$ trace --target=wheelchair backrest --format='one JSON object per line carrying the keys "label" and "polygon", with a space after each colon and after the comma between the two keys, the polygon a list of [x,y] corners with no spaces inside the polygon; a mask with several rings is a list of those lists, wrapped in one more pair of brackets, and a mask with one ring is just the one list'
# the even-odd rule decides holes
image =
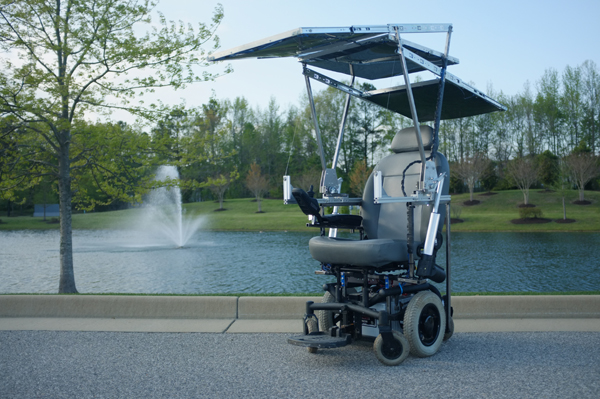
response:
{"label": "wheelchair backrest", "polygon": [[[390,197],[403,197],[402,180],[404,180],[404,191],[409,197],[415,190],[420,178],[421,162],[414,127],[401,130],[397,133],[392,142],[391,149],[393,153],[382,159],[374,169],[382,172],[384,190]],[[394,203],[374,204],[373,173],[367,181],[363,196],[362,207],[363,225],[366,236],[371,239],[384,238],[406,240],[407,232],[407,203]],[[414,243],[415,247],[424,242],[431,212],[433,206],[416,206],[414,214]],[[437,173],[446,172],[442,194],[449,194],[449,166],[445,157],[441,153],[436,153],[435,158]],[[430,157],[433,137],[433,129],[428,126],[421,126],[420,129],[427,159]],[[440,232],[445,219],[445,208],[440,206],[441,219],[439,225]]]}

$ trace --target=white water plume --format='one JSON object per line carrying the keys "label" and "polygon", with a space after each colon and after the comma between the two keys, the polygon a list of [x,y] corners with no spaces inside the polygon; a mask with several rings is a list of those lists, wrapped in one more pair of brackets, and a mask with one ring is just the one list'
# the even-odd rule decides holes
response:
{"label": "white water plume", "polygon": [[[169,187],[167,186],[154,189],[147,196],[139,225],[140,235],[144,245],[159,245],[168,243],[172,243],[179,247],[183,247],[194,234],[201,226],[203,219],[200,217],[193,218],[185,216],[185,211],[182,207],[181,192],[180,188],[176,186]],[[157,171],[155,179],[158,181],[173,180],[179,180],[179,175],[177,169],[173,166],[165,165],[160,167]]]}

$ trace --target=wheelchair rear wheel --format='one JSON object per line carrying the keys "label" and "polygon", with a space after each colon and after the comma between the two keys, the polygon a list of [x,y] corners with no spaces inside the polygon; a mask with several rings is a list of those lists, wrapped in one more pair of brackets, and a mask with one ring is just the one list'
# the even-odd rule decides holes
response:
{"label": "wheelchair rear wheel", "polygon": [[437,295],[430,291],[421,291],[414,295],[407,307],[404,318],[404,333],[410,345],[410,350],[415,356],[422,357],[426,357],[434,355],[439,349],[442,343],[445,334],[446,320],[444,308],[440,299]]}
{"label": "wheelchair rear wheel", "polygon": [[[319,323],[320,331],[328,332],[330,328],[334,326],[334,312],[327,310],[316,311]],[[326,303],[335,302],[335,297],[328,291],[326,291],[322,299],[321,303]]]}

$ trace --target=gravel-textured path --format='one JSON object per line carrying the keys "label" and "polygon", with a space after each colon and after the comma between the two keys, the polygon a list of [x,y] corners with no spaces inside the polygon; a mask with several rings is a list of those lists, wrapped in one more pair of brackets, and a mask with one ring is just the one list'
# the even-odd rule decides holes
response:
{"label": "gravel-textured path", "polygon": [[570,332],[510,333],[456,333],[434,357],[422,359],[411,356],[399,367],[385,367],[376,360],[370,344],[366,342],[335,350],[323,350],[311,355],[305,349],[286,344],[286,334],[132,333],[28,331],[2,331],[0,335],[0,398],[299,398],[395,398],[403,396],[413,398],[597,398],[600,394],[600,333]]}

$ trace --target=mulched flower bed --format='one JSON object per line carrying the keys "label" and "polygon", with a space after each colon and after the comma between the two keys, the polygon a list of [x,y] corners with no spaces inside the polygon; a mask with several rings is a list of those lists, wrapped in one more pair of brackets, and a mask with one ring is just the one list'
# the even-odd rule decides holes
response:
{"label": "mulched flower bed", "polygon": [[464,221],[463,219],[453,218],[450,219],[450,220],[452,224],[459,223],[463,223]]}
{"label": "mulched flower bed", "polygon": [[528,218],[522,219],[515,219],[511,220],[511,223],[516,224],[541,224],[548,223],[552,221],[551,219],[541,218]]}
{"label": "mulched flower bed", "polygon": [[463,202],[463,205],[467,206],[471,206],[476,205],[481,203],[481,201],[477,200],[468,200]]}
{"label": "mulched flower bed", "polygon": [[581,200],[578,200],[571,202],[576,205],[590,205],[591,203],[591,202],[586,200],[580,201]]}
{"label": "mulched flower bed", "polygon": [[556,219],[558,220],[553,220],[557,223],[565,224],[568,223],[573,223],[577,221],[574,219]]}
{"label": "mulched flower bed", "polygon": [[499,194],[495,192],[487,192],[479,194],[479,196],[491,196]]}
{"label": "mulched flower bed", "polygon": [[528,203],[530,204],[521,204],[517,206],[520,208],[533,208],[537,206],[534,204]]}

